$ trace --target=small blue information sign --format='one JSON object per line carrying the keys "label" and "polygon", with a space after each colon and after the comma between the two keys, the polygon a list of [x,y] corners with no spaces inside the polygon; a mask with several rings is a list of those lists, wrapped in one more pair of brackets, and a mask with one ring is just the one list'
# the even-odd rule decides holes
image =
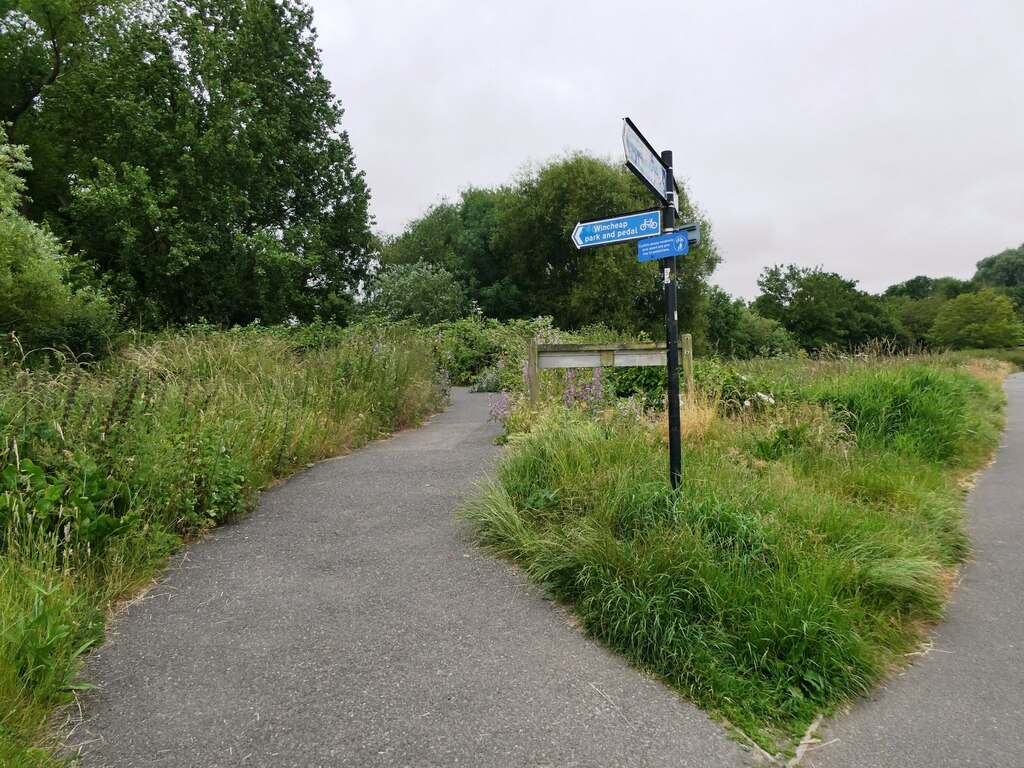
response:
{"label": "small blue information sign", "polygon": [[689,238],[687,232],[681,231],[659,236],[638,240],[638,261],[643,262],[687,254],[689,249]]}

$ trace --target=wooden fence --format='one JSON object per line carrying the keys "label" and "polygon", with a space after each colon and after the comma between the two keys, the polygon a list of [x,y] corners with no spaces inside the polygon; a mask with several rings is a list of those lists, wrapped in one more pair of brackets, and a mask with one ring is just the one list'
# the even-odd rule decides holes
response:
{"label": "wooden fence", "polygon": [[[532,339],[529,348],[528,373],[530,402],[538,403],[540,392],[540,371],[545,369],[662,366],[667,365],[667,350],[665,345],[654,343],[610,344],[542,344]],[[693,370],[692,337],[689,333],[681,337],[679,351],[683,369],[687,396],[693,391]]]}

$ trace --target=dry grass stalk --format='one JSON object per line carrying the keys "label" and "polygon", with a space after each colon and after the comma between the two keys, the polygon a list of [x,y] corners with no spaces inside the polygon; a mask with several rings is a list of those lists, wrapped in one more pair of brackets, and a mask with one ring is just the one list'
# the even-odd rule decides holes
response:
{"label": "dry grass stalk", "polygon": [[[681,397],[680,419],[681,439],[686,444],[694,445],[703,443],[712,430],[719,417],[718,402],[699,392],[688,398]],[[663,439],[667,441],[669,432],[667,412],[661,415],[657,424],[658,432]]]}

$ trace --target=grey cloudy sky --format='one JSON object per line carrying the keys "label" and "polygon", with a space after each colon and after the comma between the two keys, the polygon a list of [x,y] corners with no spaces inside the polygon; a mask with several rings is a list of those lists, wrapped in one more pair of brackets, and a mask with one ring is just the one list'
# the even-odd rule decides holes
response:
{"label": "grey cloudy sky", "polygon": [[712,279],[732,294],[753,298],[760,269],[775,262],[818,266],[856,280],[872,293],[918,274],[970,277],[978,260],[1024,241],[1024,0],[869,0],[835,3],[818,0],[650,2],[575,1],[312,0],[325,70],[346,110],[343,123],[373,193],[372,209],[379,231],[395,234],[434,204],[469,186],[494,186],[509,182],[528,163],[539,163],[578,149],[622,161],[621,118],[629,115],[657,149],[673,149],[677,176],[711,220],[724,261]]}

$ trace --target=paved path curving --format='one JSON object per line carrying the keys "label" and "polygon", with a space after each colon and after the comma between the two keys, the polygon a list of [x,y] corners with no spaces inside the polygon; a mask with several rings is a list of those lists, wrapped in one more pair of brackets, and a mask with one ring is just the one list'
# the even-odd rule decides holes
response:
{"label": "paved path curving", "polygon": [[[89,658],[85,676],[100,686],[84,698],[84,718],[68,742],[81,748],[86,768],[100,766],[658,766],[739,768],[754,761],[698,710],[579,634],[570,618],[513,570],[476,553],[451,518],[466,492],[485,475],[497,454],[485,396],[456,391],[452,407],[428,425],[313,468],[263,496],[259,509],[241,523],[223,528],[179,557],[161,584],[117,621],[106,645]],[[929,654],[821,731],[825,744],[803,755],[806,768],[1024,768],[1024,493],[1024,377],[1023,373],[1008,379],[1009,422],[995,465],[983,474],[967,503],[974,554]]]}
{"label": "paved path curving", "polygon": [[476,553],[451,516],[496,458],[496,426],[487,423],[487,396],[456,391],[452,407],[428,425],[312,468],[263,496],[259,507],[242,522],[220,529],[179,557],[156,589],[117,620],[104,647],[90,656],[84,676],[100,687],[83,698],[84,719],[68,741],[82,749],[84,766],[303,766],[665,766],[710,768],[747,766],[752,759],[700,711],[581,635],[565,612],[549,602],[515,570]]}
{"label": "paved path curving", "polygon": [[1009,378],[1005,386],[1009,399],[1008,422],[995,463],[981,477],[968,499],[968,526],[975,555],[964,569],[945,622],[935,629],[933,650],[870,697],[854,705],[849,713],[821,731],[825,746],[808,752],[802,764],[811,768],[1024,768],[1024,491],[1024,373]]}

